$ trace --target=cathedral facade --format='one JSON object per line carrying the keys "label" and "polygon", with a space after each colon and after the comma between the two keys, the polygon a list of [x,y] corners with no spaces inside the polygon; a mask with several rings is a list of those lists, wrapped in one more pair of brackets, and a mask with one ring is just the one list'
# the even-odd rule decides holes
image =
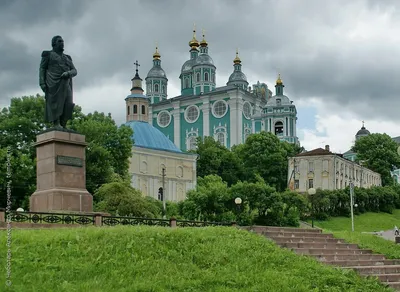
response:
{"label": "cathedral facade", "polygon": [[148,117],[149,123],[166,135],[177,147],[183,151],[195,150],[197,137],[210,136],[228,148],[243,143],[249,135],[263,131],[271,132],[277,135],[279,139],[295,144],[299,143],[296,132],[297,112],[295,105],[284,93],[284,85],[280,76],[276,81],[274,95],[265,83],[258,82],[251,87],[242,69],[242,62],[237,51],[233,63],[233,71],[225,85],[221,87],[216,87],[216,67],[213,60],[209,54],[209,47],[204,35],[202,40],[198,42],[194,29],[192,39],[189,43],[189,59],[183,64],[179,78],[181,82],[181,95],[167,99],[168,79],[166,74],[161,65],[161,56],[157,47],[153,57],[153,65],[146,78],[146,95],[150,101]]}

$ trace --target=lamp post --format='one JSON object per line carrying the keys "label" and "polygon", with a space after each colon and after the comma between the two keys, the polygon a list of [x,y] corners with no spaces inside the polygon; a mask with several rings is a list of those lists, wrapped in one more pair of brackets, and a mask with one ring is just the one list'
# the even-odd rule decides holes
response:
{"label": "lamp post", "polygon": [[314,188],[309,188],[308,191],[307,191],[310,196],[311,200],[311,214],[312,224],[312,228],[314,228],[314,203],[313,205],[314,196],[316,193],[316,189]]}
{"label": "lamp post", "polygon": [[240,207],[242,203],[242,199],[240,197],[236,197],[234,201],[237,207],[237,210],[240,211]]}
{"label": "lamp post", "polygon": [[353,233],[354,231],[354,211],[353,206],[357,207],[359,205],[354,204],[354,186],[353,182],[350,182],[350,196],[351,212],[352,229]]}

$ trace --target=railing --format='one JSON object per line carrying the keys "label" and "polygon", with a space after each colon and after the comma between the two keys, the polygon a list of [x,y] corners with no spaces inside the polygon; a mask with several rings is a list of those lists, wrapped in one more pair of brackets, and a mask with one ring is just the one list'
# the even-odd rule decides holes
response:
{"label": "railing", "polygon": [[24,223],[53,224],[69,224],[90,225],[95,225],[95,215],[68,214],[49,213],[35,212],[11,212],[11,221],[14,222]]}
{"label": "railing", "polygon": [[[14,211],[9,213],[11,214],[11,221],[17,223],[22,227],[42,226],[49,227],[59,227],[60,225],[81,226],[116,226],[121,225],[136,226],[143,225],[150,226],[173,227],[197,227],[220,226],[236,226],[236,222],[210,222],[202,221],[182,220],[173,218],[169,219],[149,218],[115,216],[113,216],[97,213],[89,214],[67,213],[28,212],[18,212]],[[2,223],[5,222],[6,216],[7,215],[4,209],[0,209],[0,228]]]}

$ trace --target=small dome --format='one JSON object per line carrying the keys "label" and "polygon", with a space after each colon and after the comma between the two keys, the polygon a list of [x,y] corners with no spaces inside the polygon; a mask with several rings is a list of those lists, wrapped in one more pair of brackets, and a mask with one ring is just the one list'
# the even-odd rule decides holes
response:
{"label": "small dome", "polygon": [[207,54],[200,54],[195,60],[194,65],[192,66],[201,65],[209,65],[214,66],[214,63],[212,58]]}
{"label": "small dome", "polygon": [[282,78],[281,80],[280,72],[278,75],[278,79],[276,81],[276,85],[282,85],[283,83]]}
{"label": "small dome", "polygon": [[146,122],[140,121],[129,121],[124,125],[131,127],[134,133],[132,137],[134,142],[134,146],[152,149],[158,150],[175,152],[182,153],[182,151],[169,139],[159,130],[153,126]]}
{"label": "small dome", "polygon": [[195,59],[189,59],[191,60],[187,60],[183,65],[181,71],[182,73],[186,72],[191,71],[193,66],[194,60]]}
{"label": "small dome", "polygon": [[276,95],[272,97],[267,101],[266,107],[277,106],[277,99],[279,99],[281,100],[280,104],[283,105],[292,105],[292,104],[289,98],[285,95]]}
{"label": "small dome", "polygon": [[166,74],[164,70],[160,67],[159,66],[151,68],[147,75],[147,78],[152,77],[166,78]]}
{"label": "small dome", "polygon": [[247,78],[245,74],[243,72],[239,71],[234,71],[230,76],[229,78],[229,82],[238,81],[243,81],[247,82]]}
{"label": "small dome", "polygon": [[370,133],[363,125],[362,128],[357,132],[356,136],[358,136],[369,135]]}

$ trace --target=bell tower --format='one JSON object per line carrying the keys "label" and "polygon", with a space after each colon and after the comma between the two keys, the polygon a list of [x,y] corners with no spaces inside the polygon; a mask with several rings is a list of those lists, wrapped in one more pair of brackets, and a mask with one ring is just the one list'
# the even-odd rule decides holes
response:
{"label": "bell tower", "polygon": [[139,121],[148,122],[148,116],[149,98],[144,95],[144,91],[142,87],[142,80],[139,75],[138,68],[140,65],[137,60],[134,64],[136,67],[136,72],[135,76],[131,79],[132,83],[131,94],[125,98],[126,104],[126,122],[133,121]]}

